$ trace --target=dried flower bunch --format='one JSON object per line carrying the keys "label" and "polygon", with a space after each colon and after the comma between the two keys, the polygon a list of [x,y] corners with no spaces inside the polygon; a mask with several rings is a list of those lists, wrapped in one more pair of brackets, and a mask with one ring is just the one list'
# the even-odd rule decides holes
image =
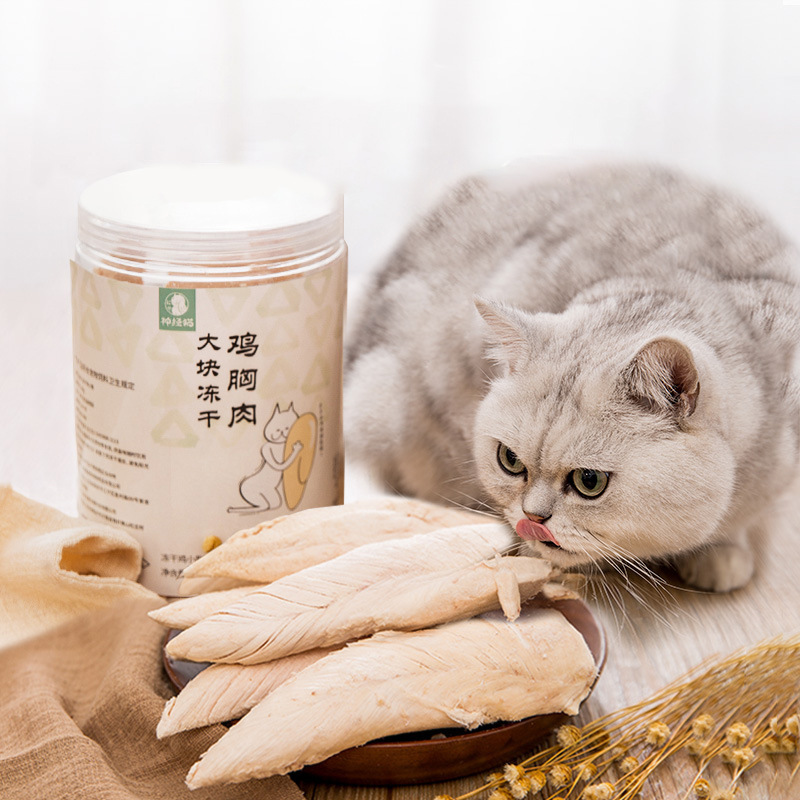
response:
{"label": "dried flower bunch", "polygon": [[492,774],[485,785],[455,799],[441,794],[434,800],[462,800],[486,793],[488,800],[522,800],[527,797],[554,800],[632,800],[639,797],[648,780],[668,759],[685,757],[690,777],[682,800],[733,800],[748,771],[781,756],[797,756],[800,729],[800,636],[774,639],[727,657],[703,664],[644,701],[578,727],[566,724],[557,731],[556,744],[519,763],[506,765],[502,772]]}

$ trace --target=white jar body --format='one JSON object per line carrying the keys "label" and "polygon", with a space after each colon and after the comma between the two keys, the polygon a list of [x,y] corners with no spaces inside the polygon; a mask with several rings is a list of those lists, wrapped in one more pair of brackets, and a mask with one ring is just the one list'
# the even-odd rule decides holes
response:
{"label": "white jar body", "polygon": [[342,342],[347,276],[347,250],[343,242],[325,262],[300,272],[261,278],[258,284],[209,286],[207,282],[168,284],[115,276],[78,254],[72,264],[76,434],[78,449],[80,513],[128,531],[144,545],[144,559],[141,583],[165,596],[177,596],[181,571],[203,554],[204,541],[215,536],[223,540],[234,532],[293,511],[343,502],[342,384]]}

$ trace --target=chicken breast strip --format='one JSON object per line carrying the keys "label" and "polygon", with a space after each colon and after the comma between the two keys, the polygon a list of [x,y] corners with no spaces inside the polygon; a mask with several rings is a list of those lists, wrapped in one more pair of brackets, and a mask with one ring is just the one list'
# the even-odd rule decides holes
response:
{"label": "chicken breast strip", "polygon": [[[315,662],[335,648],[319,648],[287,656],[278,660],[250,665],[213,663],[193,678],[178,695],[168,701],[157,729],[158,738],[163,738],[182,731],[219,722],[236,720],[259,702],[271,691],[290,677]],[[578,598],[577,594],[561,584],[547,582],[536,595],[536,602],[544,605],[556,601]],[[504,601],[510,606],[515,606],[515,599],[512,595]],[[509,608],[503,611],[509,619]],[[523,588],[522,595],[527,595]]]}
{"label": "chicken breast strip", "polygon": [[[181,646],[194,660],[232,661],[250,664],[273,660],[314,648],[341,644],[384,630],[417,630],[501,608],[508,619],[514,619],[519,615],[521,603],[535,596],[555,573],[546,561],[529,557],[498,557],[491,560],[453,570],[388,578],[377,582],[322,608],[283,608],[284,613],[270,618],[249,615],[247,601],[235,605],[217,617],[213,637],[209,626],[190,630]],[[193,638],[195,629],[202,641]]]}
{"label": "chicken breast strip", "polygon": [[159,739],[187,730],[211,724],[240,718],[278,686],[329,653],[331,649],[315,649],[268,663],[247,666],[235,664],[213,664],[194,677],[177,696],[167,701],[156,731]]}
{"label": "chicken breast strip", "polygon": [[235,588],[248,587],[252,588],[264,585],[264,581],[250,581],[240,578],[234,578],[222,576],[196,576],[182,579],[179,585],[178,592],[181,597],[191,597],[206,593],[225,591]]}
{"label": "chicken breast strip", "polygon": [[588,694],[596,673],[596,666],[583,638],[557,610],[526,608],[518,620],[510,622],[497,612],[412,633],[382,632],[332,653],[278,687],[212,746],[189,771],[186,782],[190,789],[286,773],[323,760],[336,753],[388,735],[447,727],[472,727],[501,720],[517,720],[533,715],[557,712],[576,714],[582,699]]}
{"label": "chicken breast strip", "polygon": [[160,624],[168,628],[183,630],[190,627],[211,615],[242,599],[251,592],[265,587],[257,584],[224,590],[207,592],[196,596],[179,599],[148,613],[150,617]]}
{"label": "chicken breast strip", "polygon": [[[495,523],[448,528],[408,538],[368,544],[322,564],[313,566],[249,593],[246,597],[182,632],[166,646],[170,657],[186,660],[252,664],[319,646],[313,634],[327,625],[345,625],[349,617],[360,621],[352,630],[360,630],[359,636],[380,629],[380,614],[387,616],[402,629],[427,625],[408,612],[409,603],[398,604],[397,595],[413,599],[414,579],[435,573],[441,578],[466,567],[473,568],[488,559],[507,551],[513,544],[513,535],[506,525]],[[278,641],[272,650],[267,646],[283,627],[294,642],[289,646]],[[365,601],[354,597],[364,590],[388,581],[385,587],[369,594]],[[375,620],[373,627],[363,628],[363,621],[373,615]],[[345,641],[352,636],[348,632],[343,640],[337,633],[337,641]],[[345,600],[352,597],[353,601],[340,609]],[[462,607],[453,616],[466,615]],[[310,627],[309,635],[304,638],[302,633]]]}
{"label": "chicken breast strip", "polygon": [[[326,561],[361,545],[377,541],[409,536],[446,527],[486,522],[497,519],[487,515],[401,497],[388,497],[362,501],[345,505],[310,509],[279,517],[233,535],[222,544],[183,570],[184,579],[207,578],[226,578],[258,583],[267,583],[311,565]],[[187,594],[187,587],[181,586],[181,594]]]}
{"label": "chicken breast strip", "polygon": [[[269,692],[301,670],[314,663],[335,648],[319,648],[290,655],[267,663],[249,665],[217,663],[209,666],[193,678],[178,695],[167,702],[157,729],[157,738],[163,738],[182,731],[215,723],[236,720],[263,699]],[[547,582],[536,596],[536,601],[543,604],[564,599],[576,599],[578,595],[561,584]],[[512,587],[504,601],[509,607],[503,611],[508,619],[514,608],[519,614],[519,606]],[[527,591],[522,587],[522,597],[527,596]]]}

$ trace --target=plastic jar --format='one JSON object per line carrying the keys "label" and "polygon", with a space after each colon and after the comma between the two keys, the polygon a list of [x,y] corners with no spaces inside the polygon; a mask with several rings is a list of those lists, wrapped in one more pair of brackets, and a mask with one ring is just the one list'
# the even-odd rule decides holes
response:
{"label": "plastic jar", "polygon": [[341,398],[343,333],[347,272],[341,196],[314,180],[270,167],[241,165],[155,166],[115,175],[89,186],[79,199],[77,244],[72,273],[75,414],[81,515],[127,530],[144,545],[142,583],[165,596],[177,596],[181,571],[219,539],[273,517],[304,508],[343,502],[343,462]]}

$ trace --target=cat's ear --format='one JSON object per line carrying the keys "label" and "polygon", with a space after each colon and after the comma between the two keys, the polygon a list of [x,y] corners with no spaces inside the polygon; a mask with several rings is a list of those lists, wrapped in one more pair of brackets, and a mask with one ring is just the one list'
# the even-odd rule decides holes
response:
{"label": "cat's ear", "polygon": [[521,313],[512,307],[475,296],[474,302],[486,325],[487,354],[495,362],[507,368],[508,372],[513,374],[531,355],[531,342],[526,333],[526,325]]}
{"label": "cat's ear", "polygon": [[699,375],[690,350],[682,343],[675,339],[663,337],[652,340],[641,348],[625,370],[623,377],[629,396],[647,410],[669,414],[680,420],[689,416],[695,411],[700,389]]}

